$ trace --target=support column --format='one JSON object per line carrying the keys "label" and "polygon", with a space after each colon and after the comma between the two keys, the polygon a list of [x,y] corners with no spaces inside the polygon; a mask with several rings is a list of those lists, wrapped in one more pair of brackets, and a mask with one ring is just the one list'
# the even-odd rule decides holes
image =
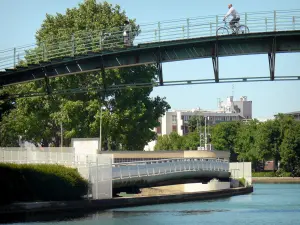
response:
{"label": "support column", "polygon": [[270,80],[273,81],[275,77],[275,64],[276,48],[276,38],[274,38],[272,42],[271,52],[268,53],[269,66],[270,74]]}
{"label": "support column", "polygon": [[216,40],[215,44],[214,48],[213,46],[212,57],[213,67],[214,71],[215,81],[217,84],[219,81],[219,68],[218,53],[218,43]]}
{"label": "support column", "polygon": [[49,78],[46,72],[45,68],[43,68],[44,73],[45,85],[46,91],[48,95],[50,95],[52,91],[51,92],[51,87],[49,82]]}
{"label": "support column", "polygon": [[160,86],[163,86],[164,84],[163,80],[162,65],[161,54],[160,49],[158,49],[157,54],[157,66],[156,64],[159,80]]}

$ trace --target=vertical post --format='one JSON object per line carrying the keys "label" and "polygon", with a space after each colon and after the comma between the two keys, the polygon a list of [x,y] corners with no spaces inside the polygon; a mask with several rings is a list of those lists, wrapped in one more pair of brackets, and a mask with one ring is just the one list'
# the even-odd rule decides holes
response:
{"label": "vertical post", "polygon": [[75,55],[75,37],[73,33],[71,37],[71,41],[72,47],[71,45],[72,49],[72,53],[71,54],[73,58]]}
{"label": "vertical post", "polygon": [[99,49],[102,50],[103,50],[103,34],[102,30],[99,34]]}
{"label": "vertical post", "polygon": [[96,199],[98,199],[98,157],[96,157],[96,167],[95,165],[96,169],[96,180],[95,178],[96,182],[95,181],[96,184]]}
{"label": "vertical post", "polygon": [[46,50],[45,43],[42,43],[43,52],[42,57],[42,61],[46,61]]}
{"label": "vertical post", "polygon": [[218,28],[218,15],[216,15],[216,32]]}
{"label": "vertical post", "polygon": [[16,66],[16,48],[14,48],[13,52],[14,50],[14,69]]}
{"label": "vertical post", "polygon": [[190,22],[188,17],[187,22],[187,38],[190,38]]}
{"label": "vertical post", "polygon": [[243,179],[244,177],[244,158],[243,160]]}
{"label": "vertical post", "polygon": [[61,132],[61,151],[62,153],[63,141],[63,129],[62,120],[60,124]]}
{"label": "vertical post", "polygon": [[245,13],[245,24],[247,27],[247,13]]}
{"label": "vertical post", "polygon": [[205,119],[205,149],[206,151],[207,143],[207,139],[206,126],[206,116]]}
{"label": "vertical post", "polygon": [[183,34],[182,38],[184,39],[185,35],[185,28],[183,24],[182,29],[182,34]]}
{"label": "vertical post", "polygon": [[98,154],[101,152],[102,148],[102,108],[100,105],[100,109],[99,122],[99,137],[98,150]]}
{"label": "vertical post", "polygon": [[295,16],[293,16],[293,30],[295,30]]}
{"label": "vertical post", "polygon": [[274,10],[274,31],[276,31],[276,10]]}
{"label": "vertical post", "polygon": [[158,22],[158,39],[159,43],[161,39],[161,33],[160,22]]}
{"label": "vertical post", "polygon": [[266,31],[266,33],[268,29],[267,18],[265,18]]}

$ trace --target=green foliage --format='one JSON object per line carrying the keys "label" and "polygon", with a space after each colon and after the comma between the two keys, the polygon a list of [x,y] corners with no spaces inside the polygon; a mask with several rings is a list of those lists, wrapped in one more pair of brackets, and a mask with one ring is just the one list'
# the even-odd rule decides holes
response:
{"label": "green foliage", "polygon": [[5,204],[13,202],[38,201],[48,201],[71,200],[80,200],[87,192],[88,183],[80,175],[76,169],[66,167],[58,165],[40,165],[36,164],[34,165],[28,164],[24,165],[16,164],[6,164],[0,163],[0,184],[1,182],[0,191],[0,204]]}
{"label": "green foliage", "polygon": [[[117,89],[105,92],[97,92],[92,89],[96,87],[103,87],[105,83],[100,73],[73,75],[50,79],[51,90],[59,90],[88,88],[88,93],[82,93],[41,97],[35,97],[23,99],[16,99],[13,109],[5,109],[0,127],[1,134],[0,139],[0,146],[18,146],[18,140],[20,135],[24,141],[29,141],[47,146],[60,146],[60,127],[62,123],[64,144],[69,145],[72,138],[82,138],[99,137],[100,106],[106,107],[102,114],[102,132],[103,148],[110,150],[142,150],[147,142],[156,139],[156,134],[150,130],[158,125],[158,118],[164,114],[170,107],[164,98],[157,97],[149,98],[153,88],[139,88]],[[46,46],[47,51],[56,51],[68,48],[62,44],[74,33],[78,36],[90,30],[95,31],[105,30],[112,31],[123,26],[126,15],[118,5],[114,6],[106,2],[98,2],[94,0],[86,0],[76,8],[66,10],[65,14],[47,15],[41,27],[36,34],[36,39],[40,47]],[[157,78],[155,65],[110,70],[106,70],[105,84],[109,86],[133,83],[150,83]],[[12,88],[5,88],[5,92],[10,94],[46,91],[44,81],[38,81],[30,83],[17,85]],[[82,39],[87,37],[76,37],[75,48],[82,49]],[[24,57],[29,60],[40,49],[33,49]],[[80,54],[88,50],[96,50],[94,46],[75,52]],[[130,20],[132,27],[136,26],[134,20]],[[99,43],[99,39],[94,41]],[[52,44],[57,42],[57,46]],[[49,49],[50,45],[54,49]]]}
{"label": "green foliage", "polygon": [[223,122],[214,126],[213,130],[212,131],[212,141],[211,141],[215,149],[221,150],[225,150],[230,151],[230,161],[235,162],[237,161],[237,155],[235,151],[234,150],[238,132],[241,125],[241,123],[239,122]]}
{"label": "green foliage", "polygon": [[155,146],[155,150],[183,150],[184,144],[184,137],[180,136],[177,132],[173,132],[169,135],[167,135],[159,136],[157,140],[157,144]]}
{"label": "green foliage", "polygon": [[280,170],[277,172],[270,171],[264,172],[252,172],[252,177],[290,177],[291,175],[291,173],[290,172],[286,172],[282,170]]}
{"label": "green foliage", "polygon": [[245,187],[246,186],[246,182],[245,178],[241,178],[237,180],[239,180],[239,187]]}
{"label": "green foliage", "polygon": [[237,136],[235,142],[235,148],[234,150],[237,155],[238,153],[238,158],[239,160],[250,161],[257,161],[257,153],[255,143],[256,145],[257,136],[256,136],[259,123],[257,120],[253,120],[246,123],[241,123],[237,133]]}
{"label": "green foliage", "polygon": [[193,132],[197,130],[197,126],[199,129],[200,125],[202,128],[205,124],[204,117],[199,115],[193,115],[188,121],[188,128],[190,132]]}
{"label": "green foliage", "polygon": [[[265,161],[274,160],[274,174],[268,172],[267,176],[288,176],[291,174],[295,176],[300,176],[300,122],[293,119],[292,117],[280,114],[273,120],[269,120],[265,122],[259,122],[258,120],[254,120],[245,122],[222,122],[210,128],[212,135],[212,140],[211,142],[215,150],[230,150],[230,161],[251,161],[253,169],[255,170],[259,169],[259,164],[263,164]],[[158,137],[158,141],[155,150],[185,150],[196,149],[199,145],[199,136],[198,131],[194,132],[191,132],[186,135],[181,137],[176,134],[166,135],[162,137]],[[195,120],[191,120],[191,126],[195,124]],[[277,162],[280,162],[280,168],[277,168]]]}

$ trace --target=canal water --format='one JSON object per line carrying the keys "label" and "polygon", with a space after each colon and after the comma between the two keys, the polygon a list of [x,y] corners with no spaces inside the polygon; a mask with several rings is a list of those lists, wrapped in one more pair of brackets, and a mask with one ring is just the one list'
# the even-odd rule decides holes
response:
{"label": "canal water", "polygon": [[216,224],[227,225],[239,224],[248,225],[275,225],[279,224],[286,225],[300,225],[300,184],[254,184],[254,193],[240,196],[236,196],[218,200],[200,201],[171,204],[167,204],[120,209],[110,210],[103,212],[95,212],[91,214],[79,215],[74,219],[75,215],[65,215],[62,217],[56,217],[54,222],[52,218],[47,218],[53,221],[43,222],[22,222],[13,224],[26,225],[32,224],[37,225],[47,224],[62,225],[101,225],[184,225],[182,224],[192,225],[207,224],[212,225]]}

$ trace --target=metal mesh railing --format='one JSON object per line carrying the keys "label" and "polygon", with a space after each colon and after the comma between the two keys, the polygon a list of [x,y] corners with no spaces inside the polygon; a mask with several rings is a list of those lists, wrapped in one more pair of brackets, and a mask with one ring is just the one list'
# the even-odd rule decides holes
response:
{"label": "metal mesh railing", "polygon": [[197,158],[182,158],[180,159],[168,159],[148,161],[135,162],[125,163],[118,163],[113,165],[112,171],[112,175],[113,179],[122,179],[138,177],[149,176],[154,176],[158,175],[174,173],[192,171],[224,171],[229,172],[229,162],[226,160],[215,159]]}
{"label": "metal mesh railing", "polygon": [[[125,48],[124,44],[123,32],[121,28],[116,28],[111,31],[79,31],[72,34],[56,36],[41,43],[0,50],[0,70],[7,68],[16,68],[16,66],[26,66],[32,64],[37,64],[64,57],[72,57],[79,55],[87,54],[91,52],[118,51]],[[136,29],[129,33],[131,46],[135,46],[143,44],[194,38],[216,36],[216,30],[224,25],[222,21],[224,15],[200,17],[166,21],[141,25],[138,29],[142,32],[139,35]],[[293,10],[284,10],[261,12],[240,13],[241,18],[240,23],[249,27],[250,33],[300,30],[300,8]]]}

